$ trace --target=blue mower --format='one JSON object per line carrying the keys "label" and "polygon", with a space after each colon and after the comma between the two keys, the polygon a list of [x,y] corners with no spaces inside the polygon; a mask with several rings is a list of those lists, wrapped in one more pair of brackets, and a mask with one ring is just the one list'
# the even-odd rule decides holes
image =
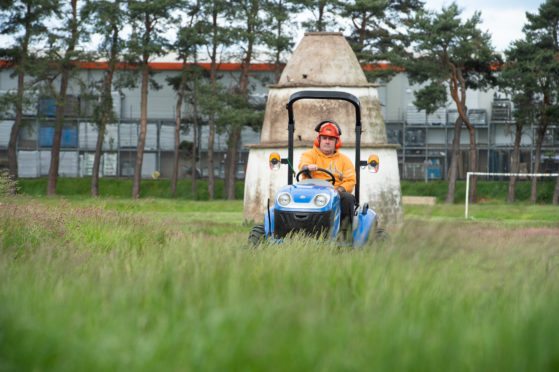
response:
{"label": "blue mower", "polygon": [[[336,242],[343,246],[351,246],[359,248],[371,243],[375,240],[388,240],[388,235],[386,231],[377,227],[378,222],[376,213],[365,203],[360,207],[359,202],[360,168],[367,167],[373,172],[378,171],[379,163],[378,155],[370,155],[367,161],[360,161],[361,116],[360,103],[357,97],[346,92],[314,91],[309,90],[295,93],[291,95],[286,106],[288,113],[288,159],[282,159],[278,153],[271,154],[269,158],[271,169],[279,169],[282,163],[288,165],[287,184],[277,192],[273,206],[268,202],[264,223],[253,227],[249,236],[249,243],[255,246],[262,242],[282,242],[295,233],[303,233],[308,236]],[[354,106],[356,114],[356,122],[355,126],[356,140],[355,167],[356,175],[354,212],[349,233],[342,234],[341,221],[340,196],[334,188],[335,176],[327,169],[318,168],[317,172],[322,172],[329,176],[329,180],[319,179],[313,179],[310,171],[304,169],[296,173],[292,167],[293,161],[293,149],[294,123],[293,106],[295,102],[302,99],[342,100],[349,102]],[[307,178],[299,180],[304,173]],[[293,175],[298,183],[293,183]]]}

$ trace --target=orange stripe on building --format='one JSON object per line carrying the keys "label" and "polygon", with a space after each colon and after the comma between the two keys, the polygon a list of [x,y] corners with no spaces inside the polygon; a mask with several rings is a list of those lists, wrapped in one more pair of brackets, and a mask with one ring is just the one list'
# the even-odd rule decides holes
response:
{"label": "orange stripe on building", "polygon": [[[152,70],[172,71],[173,70],[178,71],[182,69],[182,62],[150,62],[149,65]],[[368,71],[379,70],[385,70],[392,69],[398,71],[405,71],[404,67],[393,66],[387,63],[363,64],[363,69]],[[79,68],[93,70],[102,70],[107,68],[108,64],[105,62],[79,62],[78,64]],[[252,63],[250,67],[250,71],[274,71],[276,67],[276,64],[266,63]],[[241,71],[242,67],[242,63],[218,63],[217,67],[219,71]],[[135,69],[139,67],[139,64],[123,63],[121,62],[117,64],[117,69]],[[9,68],[14,66],[15,64],[10,61],[0,60],[0,68]],[[500,69],[503,65],[503,64],[495,62],[490,65],[491,70],[495,71]],[[212,65],[209,63],[198,63],[196,64],[209,71]],[[188,63],[188,65],[196,65],[193,63]]]}
{"label": "orange stripe on building", "polygon": [[398,71],[402,71],[406,70],[402,67],[393,66],[387,63],[375,63],[371,64],[366,64],[362,66],[364,70],[370,71],[379,70],[386,70],[390,69]]}
{"label": "orange stripe on building", "polygon": [[[180,62],[150,62],[149,65],[152,70],[162,70],[166,71],[173,70],[181,71],[183,64]],[[80,62],[78,67],[85,69],[106,69],[108,65],[106,62]],[[242,64],[238,63],[220,63],[216,65],[219,71],[240,71],[242,68]],[[259,63],[253,63],[250,67],[250,71],[275,71],[275,64]],[[117,69],[135,69],[139,67],[139,64],[117,63]],[[209,63],[198,63],[196,64],[209,71],[212,65]],[[196,65],[193,63],[188,63],[188,65]]]}

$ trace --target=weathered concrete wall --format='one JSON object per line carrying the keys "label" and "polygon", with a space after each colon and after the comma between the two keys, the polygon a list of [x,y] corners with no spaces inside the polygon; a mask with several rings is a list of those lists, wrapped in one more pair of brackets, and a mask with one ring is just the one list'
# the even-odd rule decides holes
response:
{"label": "weathered concrete wall", "polygon": [[[361,151],[361,159],[367,159],[370,154],[375,154],[379,156],[380,165],[378,173],[371,173],[366,169],[360,169],[361,182],[360,187],[360,204],[368,202],[370,207],[378,214],[380,227],[395,224],[402,222],[402,205],[400,184],[396,150],[392,148],[372,147],[363,147]],[[287,165],[282,165],[279,171],[271,171],[268,164],[269,155],[273,152],[278,152],[282,158],[287,158],[287,148],[270,147],[268,148],[252,148],[249,154],[247,174],[245,179],[244,212],[244,220],[259,222],[263,221],[268,198],[270,198],[270,205],[273,205],[275,196],[278,190],[287,184]],[[301,154],[309,148],[294,148],[295,170],[297,170]],[[355,163],[355,148],[345,148],[339,149]]]}

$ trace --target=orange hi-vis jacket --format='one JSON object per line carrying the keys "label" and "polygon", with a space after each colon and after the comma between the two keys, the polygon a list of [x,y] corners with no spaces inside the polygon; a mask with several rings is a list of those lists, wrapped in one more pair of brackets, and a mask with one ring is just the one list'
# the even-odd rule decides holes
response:
{"label": "orange hi-vis jacket", "polygon": [[[299,165],[299,171],[306,165],[315,164],[320,168],[326,169],[332,173],[336,179],[334,186],[337,187],[342,186],[346,192],[352,193],[356,180],[356,174],[355,169],[351,161],[347,156],[336,151],[331,155],[326,155],[315,146],[312,149],[302,153]],[[311,172],[313,178],[329,180],[331,179],[329,175],[320,171]]]}

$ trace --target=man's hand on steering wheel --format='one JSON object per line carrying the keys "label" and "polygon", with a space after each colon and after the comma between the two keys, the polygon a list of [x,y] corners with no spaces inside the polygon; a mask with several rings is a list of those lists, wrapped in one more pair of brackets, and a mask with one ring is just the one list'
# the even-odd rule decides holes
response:
{"label": "man's hand on steering wheel", "polygon": [[304,166],[296,175],[296,179],[298,183],[299,181],[300,175],[303,173],[307,175],[310,178],[312,178],[311,174],[312,168],[316,167],[315,171],[320,171],[325,173],[330,176],[330,180],[326,180],[332,183],[332,185],[334,185],[336,180],[334,176],[331,172],[327,170],[322,168],[318,168],[319,167],[315,164],[310,164],[312,165],[308,165]]}

